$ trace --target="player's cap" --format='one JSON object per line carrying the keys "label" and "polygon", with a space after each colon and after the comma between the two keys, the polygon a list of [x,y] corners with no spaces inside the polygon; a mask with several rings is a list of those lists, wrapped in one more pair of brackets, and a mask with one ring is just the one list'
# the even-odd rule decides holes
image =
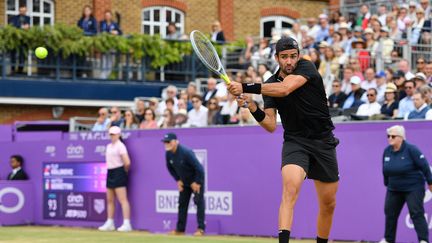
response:
{"label": "player's cap", "polygon": [[169,133],[165,134],[163,139],[160,141],[165,142],[169,142],[173,140],[177,140],[177,137],[175,133]]}
{"label": "player's cap", "polygon": [[380,71],[376,73],[375,77],[378,78],[382,78],[386,77],[386,75],[384,71]]}
{"label": "player's cap", "polygon": [[422,81],[426,81],[426,77],[425,74],[421,73],[423,72],[419,72],[415,74],[415,79],[422,80]]}
{"label": "player's cap", "polygon": [[116,126],[113,126],[109,128],[109,134],[111,134],[116,135],[121,133],[121,131],[120,127]]}
{"label": "player's cap", "polygon": [[385,93],[393,93],[397,91],[397,89],[396,85],[392,83],[388,83],[386,86]]}
{"label": "player's cap", "polygon": [[277,54],[282,51],[293,49],[295,49],[299,51],[299,47],[298,43],[294,38],[290,37],[282,37],[276,44],[276,54]]}
{"label": "player's cap", "polygon": [[353,84],[359,85],[361,83],[361,79],[357,76],[353,76],[352,78],[351,76],[350,83]]}

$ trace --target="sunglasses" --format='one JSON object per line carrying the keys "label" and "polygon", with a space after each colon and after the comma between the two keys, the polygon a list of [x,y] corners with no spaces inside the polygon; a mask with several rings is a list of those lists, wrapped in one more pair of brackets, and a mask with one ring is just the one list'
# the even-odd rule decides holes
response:
{"label": "sunglasses", "polygon": [[387,139],[388,138],[394,139],[399,136],[397,135],[387,135]]}
{"label": "sunglasses", "polygon": [[372,94],[367,94],[367,97],[374,97],[376,95]]}

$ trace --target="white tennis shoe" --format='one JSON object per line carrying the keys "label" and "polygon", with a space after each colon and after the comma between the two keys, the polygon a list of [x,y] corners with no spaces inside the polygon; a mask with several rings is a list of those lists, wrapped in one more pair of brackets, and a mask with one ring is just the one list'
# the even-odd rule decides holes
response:
{"label": "white tennis shoe", "polygon": [[98,228],[99,231],[114,231],[115,229],[114,223],[109,221],[106,221],[103,225]]}
{"label": "white tennis shoe", "polygon": [[117,231],[122,232],[128,232],[132,231],[132,227],[130,223],[123,223],[117,230]]}

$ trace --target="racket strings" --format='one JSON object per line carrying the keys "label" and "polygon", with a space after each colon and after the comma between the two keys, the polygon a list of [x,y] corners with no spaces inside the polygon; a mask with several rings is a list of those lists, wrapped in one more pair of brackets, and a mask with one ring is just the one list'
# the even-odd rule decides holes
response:
{"label": "racket strings", "polygon": [[193,40],[197,49],[196,52],[200,59],[207,64],[207,66],[216,71],[219,71],[220,67],[220,62],[219,62],[217,54],[212,45],[206,37],[199,33],[195,33],[193,36]]}

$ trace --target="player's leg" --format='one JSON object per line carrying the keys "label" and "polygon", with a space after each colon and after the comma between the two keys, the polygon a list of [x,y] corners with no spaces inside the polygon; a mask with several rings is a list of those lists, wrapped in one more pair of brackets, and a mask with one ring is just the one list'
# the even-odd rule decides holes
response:
{"label": "player's leg", "polygon": [[282,198],[279,211],[279,231],[280,233],[279,238],[279,242],[282,243],[288,242],[289,236],[289,232],[285,232],[288,234],[288,237],[281,236],[282,231],[290,231],[291,229],[293,219],[294,207],[298,197],[300,190],[302,184],[306,175],[306,173],[303,168],[298,165],[294,164],[288,164],[282,167],[282,179],[283,187]]}
{"label": "player's leg", "polygon": [[187,215],[190,198],[192,193],[192,189],[188,186],[185,185],[183,189],[184,190],[180,192],[179,199],[178,214],[178,218],[176,230],[178,232],[184,232],[186,228]]}
{"label": "player's leg", "polygon": [[421,241],[423,241],[428,242],[429,236],[428,227],[426,219],[424,215],[425,213],[423,201],[425,195],[425,191],[423,190],[418,190],[416,191],[410,192],[406,194],[406,200],[409,211],[410,216],[413,222],[415,230],[417,234],[419,243]]}
{"label": "player's leg", "polygon": [[319,205],[319,210],[317,222],[317,239],[322,239],[327,240],[331,229],[334,211],[336,204],[336,194],[338,187],[338,182],[322,182],[315,179],[315,186],[317,193]]}
{"label": "player's leg", "polygon": [[386,242],[393,243],[395,242],[396,237],[396,233],[398,218],[405,202],[405,198],[404,193],[399,192],[395,192],[387,190],[385,201],[385,233],[384,235]]}

